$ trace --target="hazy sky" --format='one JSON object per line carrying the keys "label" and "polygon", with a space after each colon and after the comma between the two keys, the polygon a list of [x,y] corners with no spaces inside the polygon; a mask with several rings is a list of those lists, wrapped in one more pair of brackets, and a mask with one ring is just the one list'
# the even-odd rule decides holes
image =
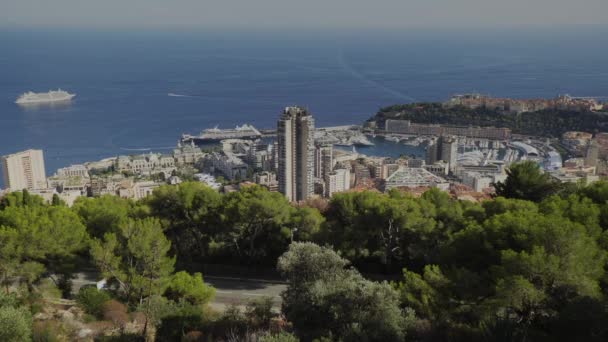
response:
{"label": "hazy sky", "polygon": [[371,28],[418,27],[422,28],[533,26],[559,26],[589,24],[606,24],[608,20],[608,0],[0,0],[0,27],[35,27],[154,28],[179,28],[183,27],[220,28]]}

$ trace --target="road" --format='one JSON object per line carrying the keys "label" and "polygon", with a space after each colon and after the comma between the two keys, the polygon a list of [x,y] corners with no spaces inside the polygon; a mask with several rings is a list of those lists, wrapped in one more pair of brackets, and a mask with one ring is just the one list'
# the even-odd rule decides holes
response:
{"label": "road", "polygon": [[216,295],[211,306],[218,308],[223,308],[229,305],[245,306],[249,301],[265,297],[269,297],[273,298],[273,302],[276,309],[280,308],[281,302],[280,293],[286,289],[286,285],[281,282],[260,279],[224,277],[204,276],[205,282],[216,288]]}
{"label": "road", "polygon": [[[216,295],[211,304],[215,308],[222,309],[230,305],[245,306],[249,301],[264,297],[272,297],[276,309],[280,308],[281,300],[280,293],[286,289],[285,283],[273,280],[246,278],[211,276],[204,276],[205,283],[213,286],[216,290]],[[73,292],[77,293],[80,288],[85,285],[94,285],[99,279],[98,274],[94,272],[82,272],[75,274],[76,278],[72,280],[73,284]]]}

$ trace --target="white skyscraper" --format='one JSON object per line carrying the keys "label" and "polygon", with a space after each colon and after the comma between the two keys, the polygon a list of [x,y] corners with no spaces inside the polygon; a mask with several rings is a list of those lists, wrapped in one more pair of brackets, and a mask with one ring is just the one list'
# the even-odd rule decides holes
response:
{"label": "white skyscraper", "polygon": [[279,191],[285,195],[291,201],[301,201],[306,199],[314,193],[314,161],[315,157],[314,136],[314,120],[312,116],[306,109],[299,107],[286,107],[279,120],[277,126],[278,172]]}
{"label": "white skyscraper", "polygon": [[3,178],[5,186],[11,191],[19,191],[25,189],[31,190],[34,189],[42,189],[47,187],[44,160],[42,150],[29,150],[1,157],[3,169]]}
{"label": "white skyscraper", "polygon": [[336,169],[328,174],[326,177],[326,197],[331,197],[334,193],[346,191],[350,189],[350,171],[346,169]]}

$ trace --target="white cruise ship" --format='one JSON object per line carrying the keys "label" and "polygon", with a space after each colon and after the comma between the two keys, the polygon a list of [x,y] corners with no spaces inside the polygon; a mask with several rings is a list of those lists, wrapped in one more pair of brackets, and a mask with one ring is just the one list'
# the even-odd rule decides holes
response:
{"label": "white cruise ship", "polygon": [[52,90],[46,93],[40,93],[28,92],[21,95],[14,103],[21,104],[47,103],[53,102],[70,101],[76,94],[71,94],[65,91],[60,89],[56,90]]}

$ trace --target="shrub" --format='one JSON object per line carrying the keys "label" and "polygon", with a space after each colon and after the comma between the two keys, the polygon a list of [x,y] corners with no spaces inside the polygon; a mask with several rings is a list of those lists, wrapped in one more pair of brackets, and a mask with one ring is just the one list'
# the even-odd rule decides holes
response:
{"label": "shrub", "polygon": [[56,321],[44,321],[40,322],[35,322],[33,327],[33,331],[32,342],[52,342],[67,341],[68,339],[66,330],[64,326],[60,323]]}
{"label": "shrub", "polygon": [[15,307],[18,305],[18,301],[16,296],[12,293],[7,293],[3,290],[0,290],[0,307]]}
{"label": "shrub", "polygon": [[299,342],[299,339],[295,336],[291,334],[283,332],[282,333],[276,334],[268,334],[264,335],[259,338],[258,342]]}
{"label": "shrub", "polygon": [[116,326],[123,328],[129,321],[129,316],[127,312],[127,307],[123,304],[115,300],[108,300],[103,306],[103,318],[112,322]]}
{"label": "shrub", "polygon": [[103,308],[105,303],[111,299],[110,295],[106,291],[101,291],[94,287],[84,287],[79,290],[76,300],[78,304],[85,312],[94,316],[99,319],[103,317]]}
{"label": "shrub", "polygon": [[176,310],[170,314],[161,318],[160,323],[157,329],[156,340],[160,342],[165,342],[180,341],[189,332],[199,329],[203,322],[203,314],[200,306],[197,306],[186,303],[180,303],[176,306]]}
{"label": "shrub", "polygon": [[201,272],[191,275],[183,271],[181,271],[174,274],[168,286],[165,294],[167,298],[177,301],[183,299],[193,304],[205,304],[211,300],[215,294],[215,289],[212,287],[204,283]]}
{"label": "shrub", "polygon": [[0,341],[5,342],[19,342],[31,340],[32,320],[30,312],[25,307],[16,308],[15,307],[0,307]]}
{"label": "shrub", "polygon": [[274,317],[274,313],[272,311],[273,301],[272,297],[262,297],[262,298],[251,301],[247,304],[246,310],[246,314],[253,327],[266,329],[269,327],[271,319]]}

